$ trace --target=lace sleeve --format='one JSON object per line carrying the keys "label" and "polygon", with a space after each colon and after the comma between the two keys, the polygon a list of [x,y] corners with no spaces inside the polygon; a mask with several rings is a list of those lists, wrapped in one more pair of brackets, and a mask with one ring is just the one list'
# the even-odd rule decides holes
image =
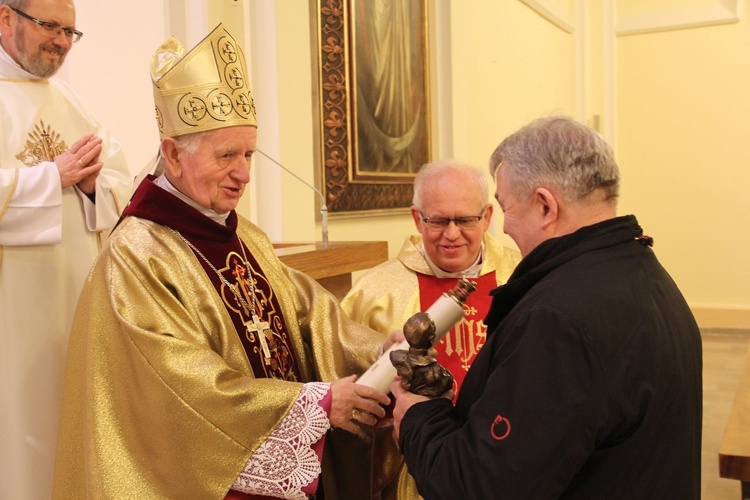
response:
{"label": "lace sleeve", "polygon": [[330,426],[328,415],[330,400],[325,404],[326,397],[330,392],[330,383],[305,383],[291,410],[266,440],[256,449],[240,475],[231,488],[246,493],[292,499],[306,499],[309,495],[302,489],[316,483],[321,471],[322,447],[314,447],[325,435]]}

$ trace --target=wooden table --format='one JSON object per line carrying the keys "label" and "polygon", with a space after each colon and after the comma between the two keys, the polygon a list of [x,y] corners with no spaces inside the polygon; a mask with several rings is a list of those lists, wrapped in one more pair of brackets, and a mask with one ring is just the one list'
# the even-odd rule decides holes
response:
{"label": "wooden table", "polygon": [[277,256],[288,266],[308,274],[341,300],[352,286],[352,272],[368,269],[388,259],[388,243],[384,241],[365,241],[359,242],[343,241],[345,242],[311,243],[274,243]]}
{"label": "wooden table", "polygon": [[743,500],[750,500],[750,345],[747,352],[745,366],[740,379],[724,437],[719,452],[719,473],[721,477],[740,480],[742,485],[741,490]]}

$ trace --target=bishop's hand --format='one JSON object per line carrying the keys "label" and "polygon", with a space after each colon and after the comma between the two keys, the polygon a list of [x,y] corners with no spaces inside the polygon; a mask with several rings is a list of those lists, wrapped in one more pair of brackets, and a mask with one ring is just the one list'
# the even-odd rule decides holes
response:
{"label": "bishop's hand", "polygon": [[390,405],[390,400],[387,395],[366,385],[354,384],[357,376],[353,375],[331,382],[332,402],[329,420],[332,426],[359,435],[363,434],[362,425],[372,426],[385,416],[384,406]]}

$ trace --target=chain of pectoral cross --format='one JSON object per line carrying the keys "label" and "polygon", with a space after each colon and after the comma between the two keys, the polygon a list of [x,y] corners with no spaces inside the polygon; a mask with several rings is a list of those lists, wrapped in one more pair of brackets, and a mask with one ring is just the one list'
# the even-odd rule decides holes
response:
{"label": "chain of pectoral cross", "polygon": [[248,334],[256,334],[260,343],[266,365],[270,365],[271,361],[271,354],[266,337],[272,335],[269,323],[260,319],[256,313],[255,307],[257,302],[253,277],[252,278],[250,267],[242,240],[237,236],[243,256],[243,263],[248,274],[248,280],[250,284],[250,291],[252,306],[250,306],[234,285],[227,280],[224,276],[207,258],[198,248],[189,241],[179,232],[167,226],[165,226],[185,243],[216,273],[219,278],[232,292],[238,301],[244,308],[250,312],[251,319],[244,322],[245,327]]}

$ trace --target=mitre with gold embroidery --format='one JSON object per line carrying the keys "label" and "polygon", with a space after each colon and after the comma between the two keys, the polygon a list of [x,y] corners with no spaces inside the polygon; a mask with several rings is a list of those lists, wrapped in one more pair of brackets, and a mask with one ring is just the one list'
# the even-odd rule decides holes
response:
{"label": "mitre with gold embroidery", "polygon": [[160,46],[152,57],[151,72],[157,122],[161,139],[233,126],[246,125],[257,126],[255,107],[247,76],[245,57],[234,38],[220,23],[213,31],[189,52],[184,47],[177,39],[170,37]]}

